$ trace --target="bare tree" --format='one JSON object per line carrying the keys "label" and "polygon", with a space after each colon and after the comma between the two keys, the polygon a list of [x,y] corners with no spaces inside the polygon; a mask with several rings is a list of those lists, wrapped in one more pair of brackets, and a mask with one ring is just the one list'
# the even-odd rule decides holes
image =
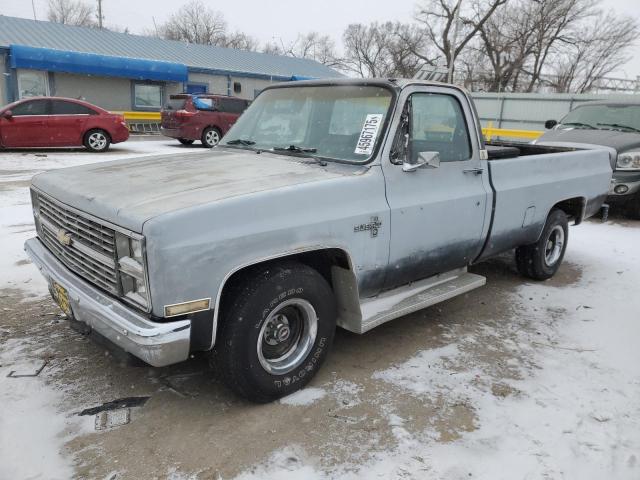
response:
{"label": "bare tree", "polygon": [[491,17],[498,8],[505,4],[508,0],[474,0],[462,4],[461,0],[424,0],[418,8],[416,19],[430,41],[435,46],[448,67],[453,67],[456,59],[478,33],[483,26]]}
{"label": "bare tree", "polygon": [[331,67],[336,67],[341,65],[341,61],[336,52],[335,42],[327,35],[323,35],[317,32],[310,32],[306,34],[299,34],[295,40],[286,44],[283,42],[278,43],[274,41],[267,43],[262,50],[266,53],[284,55],[299,58],[306,58],[314,60]]}
{"label": "bare tree", "polygon": [[574,33],[574,38],[568,40],[566,46],[555,59],[553,69],[556,79],[553,85],[557,91],[582,93],[587,92],[594,88],[603,77],[611,73],[630,60],[629,50],[640,37],[638,21],[630,17],[617,17],[612,13],[595,15],[593,23],[586,25],[581,25]]}
{"label": "bare tree", "polygon": [[412,77],[424,61],[432,61],[426,54],[424,44],[425,37],[415,28],[410,25],[395,22],[378,23],[374,22],[368,25],[358,24],[352,24],[348,26],[343,35],[344,53],[341,66],[344,70],[362,77],[383,77],[388,76],[397,77]]}
{"label": "bare tree", "polygon": [[48,0],[48,12],[47,17],[49,21],[63,24],[81,26],[88,26],[92,27],[96,25],[94,18],[94,12],[92,7],[86,3],[80,0]]}
{"label": "bare tree", "polygon": [[249,50],[256,50],[257,42],[249,36],[241,32],[229,33],[227,29],[227,23],[222,14],[208,7],[200,0],[193,0],[182,7],[170,17],[168,21],[157,28],[157,35],[165,39],[185,41],[193,43]]}

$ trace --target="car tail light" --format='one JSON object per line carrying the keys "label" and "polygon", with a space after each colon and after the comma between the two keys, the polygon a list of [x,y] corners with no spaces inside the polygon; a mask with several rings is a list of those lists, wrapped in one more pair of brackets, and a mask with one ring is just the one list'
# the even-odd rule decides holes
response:
{"label": "car tail light", "polygon": [[181,118],[187,118],[191,117],[195,115],[195,112],[190,112],[186,110],[182,109],[184,110],[179,110],[175,112],[176,117]]}

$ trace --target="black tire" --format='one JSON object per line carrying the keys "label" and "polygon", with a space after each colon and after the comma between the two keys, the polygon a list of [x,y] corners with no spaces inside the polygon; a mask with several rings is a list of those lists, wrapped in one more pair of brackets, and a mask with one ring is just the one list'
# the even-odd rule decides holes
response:
{"label": "black tire", "polygon": [[630,201],[627,210],[627,215],[633,219],[640,220],[640,191],[635,196],[635,198]]}
{"label": "black tire", "polygon": [[178,140],[181,144],[186,145],[190,145],[194,143],[194,140],[189,139],[179,138]]}
{"label": "black tire", "polygon": [[554,209],[549,215],[539,240],[533,244],[522,246],[517,248],[515,254],[517,268],[520,274],[529,278],[540,281],[549,279],[554,276],[561,264],[566,250],[568,239],[568,222],[566,214],[562,210]]}
{"label": "black tire", "polygon": [[99,129],[93,129],[86,132],[83,141],[84,146],[90,151],[98,153],[107,151],[110,147],[111,141],[110,135],[105,130]]}
{"label": "black tire", "polygon": [[[334,338],[336,321],[336,305],[332,289],[324,278],[314,269],[296,262],[286,262],[255,270],[238,283],[224,303],[217,351],[215,361],[225,384],[238,395],[255,402],[265,403],[290,394],[305,386],[316,373],[327,356]],[[313,313],[315,313],[317,334],[310,334]],[[290,336],[278,339],[279,335],[287,332]],[[307,310],[310,305],[313,312]]]}
{"label": "black tire", "polygon": [[213,127],[207,127],[203,132],[201,138],[202,145],[206,148],[211,148],[216,146],[219,142],[222,137],[221,132],[217,128]]}

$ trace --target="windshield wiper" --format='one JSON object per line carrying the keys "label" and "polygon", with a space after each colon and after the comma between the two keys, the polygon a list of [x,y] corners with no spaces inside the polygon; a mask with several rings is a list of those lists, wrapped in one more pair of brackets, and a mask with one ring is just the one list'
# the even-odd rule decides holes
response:
{"label": "windshield wiper", "polygon": [[603,126],[610,126],[608,127],[627,129],[636,132],[640,132],[640,129],[637,129],[633,127],[621,124],[615,123],[598,123],[598,125]]}
{"label": "windshield wiper", "polygon": [[236,139],[225,142],[225,144],[230,145],[235,145],[250,146],[255,145],[256,142],[251,140],[243,139]]}
{"label": "windshield wiper", "polygon": [[318,162],[322,166],[326,166],[327,162],[312,154],[317,152],[317,148],[305,147],[301,147],[293,144],[286,147],[281,147],[277,146],[272,148],[273,152],[290,152],[298,154],[305,157],[312,158]]}
{"label": "windshield wiper", "polygon": [[583,127],[593,129],[597,129],[597,128],[589,124],[584,123],[580,122],[569,122],[565,123],[561,123],[560,125],[563,126],[572,126]]}

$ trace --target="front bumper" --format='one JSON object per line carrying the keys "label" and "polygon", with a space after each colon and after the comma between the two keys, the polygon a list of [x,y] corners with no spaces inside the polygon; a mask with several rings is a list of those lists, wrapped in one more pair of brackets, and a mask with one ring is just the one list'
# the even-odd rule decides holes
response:
{"label": "front bumper", "polygon": [[[636,194],[640,195],[640,172],[634,171],[615,171],[613,175],[611,187],[609,193],[608,202],[614,201],[624,201],[633,198]],[[623,191],[619,191],[620,187],[624,187]]]}
{"label": "front bumper", "polygon": [[25,241],[25,251],[39,269],[50,285],[54,281],[64,287],[67,291],[72,312],[75,319],[88,325],[97,332],[127,352],[153,366],[160,367],[184,361],[189,357],[191,321],[189,319],[163,323],[154,322],[118,301],[103,293],[71,272],[48,251],[37,237]]}

